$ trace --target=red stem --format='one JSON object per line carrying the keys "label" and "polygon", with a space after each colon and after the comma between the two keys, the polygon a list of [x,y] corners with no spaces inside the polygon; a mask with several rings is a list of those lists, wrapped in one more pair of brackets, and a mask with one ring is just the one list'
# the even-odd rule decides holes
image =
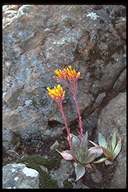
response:
{"label": "red stem", "polygon": [[73,98],[76,105],[77,112],[79,121],[79,126],[80,132],[79,130],[81,140],[82,140],[83,134],[83,129],[82,118],[81,118],[79,105],[77,101],[76,97]]}
{"label": "red stem", "polygon": [[78,117],[79,121],[79,129],[80,139],[82,142],[83,132],[83,125],[81,116],[80,112],[80,108],[77,100],[77,81],[77,80],[70,83],[71,87],[71,91],[73,96],[73,99],[75,103]]}
{"label": "red stem", "polygon": [[70,148],[71,150],[71,145],[72,147],[71,142],[70,129],[68,126],[66,117],[64,113],[62,102],[61,102],[57,105],[59,105],[59,108],[64,122],[67,133],[67,137],[68,139],[67,140]]}

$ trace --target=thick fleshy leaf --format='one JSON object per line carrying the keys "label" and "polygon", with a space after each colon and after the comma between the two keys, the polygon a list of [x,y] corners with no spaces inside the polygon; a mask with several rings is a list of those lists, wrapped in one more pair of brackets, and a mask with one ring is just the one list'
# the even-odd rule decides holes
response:
{"label": "thick fleshy leaf", "polygon": [[57,152],[66,160],[73,160],[73,157],[70,150],[66,150],[61,152],[56,149]]}
{"label": "thick fleshy leaf", "polygon": [[114,150],[116,146],[117,141],[116,134],[116,130],[113,134],[112,139],[112,150]]}
{"label": "thick fleshy leaf", "polygon": [[104,162],[104,161],[108,159],[105,157],[100,158],[99,160],[92,162],[95,163],[96,163],[96,164]]}
{"label": "thick fleshy leaf", "polygon": [[117,144],[113,153],[114,153],[113,158],[114,160],[116,158],[119,153],[121,149],[122,143],[121,142],[121,138],[120,138]]}
{"label": "thick fleshy leaf", "polygon": [[82,149],[83,147],[86,152],[88,149],[88,133],[87,131],[85,135],[83,135],[82,141],[80,147],[81,145]]}
{"label": "thick fleshy leaf", "polygon": [[113,152],[112,143],[109,143],[107,147],[107,149],[112,155]]}
{"label": "thick fleshy leaf", "polygon": [[87,158],[85,160],[85,164],[88,164],[92,162],[96,159],[96,154],[92,153],[89,152]]}
{"label": "thick fleshy leaf", "polygon": [[96,147],[100,146],[99,145],[90,140],[88,141]]}
{"label": "thick fleshy leaf", "polygon": [[107,148],[107,143],[105,138],[100,132],[98,136],[98,141],[99,145],[105,148]]}
{"label": "thick fleshy leaf", "polygon": [[86,164],[86,161],[88,161],[88,156],[89,152],[88,151],[84,151],[81,147],[76,153],[77,155],[76,156],[78,161],[82,164]]}
{"label": "thick fleshy leaf", "polygon": [[89,147],[89,152],[95,154],[97,159],[99,157],[103,154],[103,149],[100,147],[91,147],[90,149]]}
{"label": "thick fleshy leaf", "polygon": [[76,177],[76,181],[77,181],[82,177],[84,176],[85,172],[85,167],[80,164],[76,163],[74,163],[75,171]]}
{"label": "thick fleshy leaf", "polygon": [[104,155],[109,159],[112,160],[113,159],[113,155],[108,149],[102,148],[103,150]]}
{"label": "thick fleshy leaf", "polygon": [[74,149],[79,146],[80,142],[79,136],[78,138],[76,135],[72,134],[70,134],[70,136],[72,140],[72,145],[73,149]]}

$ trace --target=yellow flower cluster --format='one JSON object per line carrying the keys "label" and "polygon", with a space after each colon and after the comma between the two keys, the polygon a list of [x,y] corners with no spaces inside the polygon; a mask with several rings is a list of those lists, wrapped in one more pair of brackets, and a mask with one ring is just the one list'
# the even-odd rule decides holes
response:
{"label": "yellow flower cluster", "polygon": [[[55,70],[55,74],[59,80],[60,79],[71,81],[77,80],[80,76],[80,72],[75,72],[77,71],[70,66],[67,66],[69,67],[62,69],[64,70],[59,69]],[[53,100],[57,101],[61,101],[63,100],[65,95],[65,91],[63,89],[61,85],[59,85],[55,86],[55,87],[51,89],[50,87],[47,88],[48,92],[48,94]]]}
{"label": "yellow flower cluster", "polygon": [[64,99],[65,93],[65,92],[60,84],[56,86],[53,86],[55,87],[51,89],[50,87],[47,88],[48,92],[48,94],[53,100],[58,101],[62,101]]}
{"label": "yellow flower cluster", "polygon": [[70,80],[68,81],[73,80],[77,80],[80,76],[80,72],[76,72],[76,70],[71,67],[73,66],[67,66],[69,67],[62,69],[64,70],[59,69],[55,70],[55,74],[57,77],[57,78],[65,80]]}

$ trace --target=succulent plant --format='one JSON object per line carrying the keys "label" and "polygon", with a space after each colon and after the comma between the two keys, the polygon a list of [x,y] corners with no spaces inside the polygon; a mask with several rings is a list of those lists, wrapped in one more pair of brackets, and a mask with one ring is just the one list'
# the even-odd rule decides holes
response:
{"label": "succulent plant", "polygon": [[93,163],[98,163],[105,162],[106,165],[111,164],[112,164],[112,162],[118,155],[121,150],[122,142],[121,144],[121,140],[120,136],[117,140],[117,132],[115,131],[112,136],[110,141],[108,143],[106,140],[104,136],[100,133],[99,132],[98,139],[98,144],[100,145],[95,144],[95,143],[90,141],[92,144],[98,147],[98,146],[102,148],[104,156],[105,157],[103,157]]}
{"label": "succulent plant", "polygon": [[85,167],[89,164],[93,162],[97,157],[97,156],[101,156],[103,152],[101,148],[98,146],[99,147],[94,147],[88,148],[88,133],[86,132],[85,136],[84,134],[81,142],[78,136],[71,134],[72,144],[72,148],[71,150],[67,150],[60,152],[57,150],[65,160],[72,160],[76,161],[74,163],[76,177],[76,181],[80,179],[85,173]]}
{"label": "succulent plant", "polygon": [[72,68],[72,66],[69,66],[63,69],[59,69],[55,70],[55,74],[57,78],[57,80],[64,81],[70,90],[74,103],[76,107],[76,111],[78,116],[79,127],[78,132],[78,136],[71,134],[71,130],[68,126],[67,119],[64,110],[63,106],[63,102],[65,95],[65,91],[60,84],[56,86],[53,88],[48,87],[47,90],[48,90],[48,94],[57,104],[59,110],[62,116],[67,134],[67,141],[69,146],[69,150],[66,150],[61,152],[57,150],[56,151],[66,160],[74,161],[73,166],[74,164],[76,176],[76,181],[80,179],[84,175],[86,171],[85,167],[91,167],[92,162],[93,163],[100,163],[105,162],[106,166],[108,164],[112,164],[113,160],[116,158],[119,153],[121,149],[122,144],[121,142],[121,138],[117,139],[117,134],[115,131],[112,136],[111,141],[107,142],[104,136],[100,133],[99,132],[98,140],[98,144],[94,143],[93,141],[89,140],[90,143],[94,145],[93,147],[89,148],[88,147],[88,132],[84,136],[83,131],[83,126],[82,117],[81,117],[79,104],[77,100],[77,87],[78,80],[80,77],[80,72]]}

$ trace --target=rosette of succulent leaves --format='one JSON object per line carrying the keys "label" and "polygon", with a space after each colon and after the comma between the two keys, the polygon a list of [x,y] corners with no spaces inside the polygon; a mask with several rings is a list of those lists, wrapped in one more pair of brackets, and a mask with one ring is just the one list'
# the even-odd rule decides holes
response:
{"label": "rosette of succulent leaves", "polygon": [[57,150],[65,160],[73,160],[74,162],[73,164],[75,168],[76,180],[76,181],[78,180],[85,174],[86,170],[86,166],[90,165],[91,167],[91,163],[98,157],[101,156],[103,152],[101,148],[102,147],[96,146],[89,148],[88,147],[88,134],[86,131],[86,133],[83,137],[82,142],[79,138],[79,137],[73,134],[70,134],[72,141],[72,148],[70,150],[66,150],[61,152]]}
{"label": "rosette of succulent leaves", "polygon": [[107,143],[106,139],[104,137],[101,133],[99,133],[98,142],[98,144],[95,143],[90,140],[89,141],[89,142],[95,146],[88,148],[88,134],[86,131],[86,133],[83,137],[82,142],[79,137],[73,134],[70,134],[72,141],[72,147],[70,150],[66,150],[61,152],[59,150],[55,150],[66,160],[70,160],[73,161],[74,169],[75,167],[76,181],[77,181],[85,175],[87,166],[88,167],[91,167],[91,164],[96,163],[100,163],[105,162],[106,165],[111,164],[114,159],[116,158],[119,153],[121,149],[121,139],[120,139],[117,141],[116,133],[113,134],[111,142]]}
{"label": "rosette of succulent leaves", "polygon": [[95,147],[99,147],[97,146],[101,147],[104,156],[99,159],[96,161],[93,162],[96,163],[100,163],[105,162],[106,165],[114,163],[113,162],[113,161],[118,155],[121,150],[122,145],[121,138],[122,137],[117,137],[117,133],[115,130],[112,135],[108,142],[107,141],[104,136],[100,133],[99,132],[98,139],[98,144],[95,143],[91,141],[88,142],[92,143]]}

